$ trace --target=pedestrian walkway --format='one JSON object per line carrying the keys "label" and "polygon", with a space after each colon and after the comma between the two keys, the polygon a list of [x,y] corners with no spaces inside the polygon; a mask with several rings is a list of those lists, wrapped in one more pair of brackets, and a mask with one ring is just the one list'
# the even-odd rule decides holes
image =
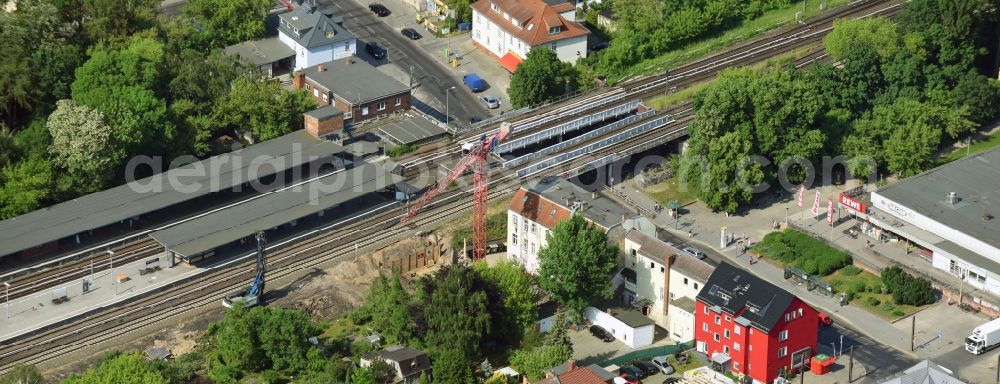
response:
{"label": "pedestrian walkway", "polygon": [[[910,355],[910,336],[887,321],[859,307],[853,306],[841,306],[837,298],[823,295],[807,289],[806,285],[784,279],[783,270],[769,263],[749,264],[749,256],[742,254],[738,248],[741,244],[734,242],[726,246],[721,245],[721,229],[726,226],[728,233],[735,233],[739,237],[745,234],[753,242],[760,241],[764,235],[775,230],[773,222],[783,223],[787,206],[788,221],[801,223],[806,230],[819,232],[822,225],[808,212],[800,213],[793,197],[786,193],[784,199],[764,207],[754,208],[742,216],[715,213],[700,203],[690,204],[681,209],[681,215],[677,221],[664,211],[651,219],[655,224],[692,243],[717,250],[729,262],[742,267],[762,278],[790,292],[818,309],[831,315],[836,321],[848,324],[875,340]],[[616,188],[639,204],[648,204],[647,209],[651,209],[654,202],[636,186],[634,180],[628,180]],[[864,247],[864,239],[853,239],[843,234],[835,235],[834,240],[839,246],[853,252]],[[829,187],[819,187],[821,195],[835,198],[842,189]],[[878,251],[888,251],[889,244],[876,245]],[[815,196],[815,190],[808,190],[805,196]],[[859,255],[867,262],[876,262]],[[812,205],[807,203],[804,209],[808,210]]]}

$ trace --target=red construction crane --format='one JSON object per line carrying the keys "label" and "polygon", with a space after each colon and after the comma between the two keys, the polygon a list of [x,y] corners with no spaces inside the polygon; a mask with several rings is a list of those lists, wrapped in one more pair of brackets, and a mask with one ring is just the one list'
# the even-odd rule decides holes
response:
{"label": "red construction crane", "polygon": [[486,236],[485,225],[487,213],[487,198],[489,174],[486,157],[495,147],[499,143],[508,137],[511,132],[509,123],[504,122],[497,133],[487,137],[486,135],[481,136],[478,143],[464,146],[463,150],[468,149],[469,153],[461,159],[445,178],[439,180],[432,186],[416,201],[411,206],[399,223],[404,224],[414,217],[429,201],[433,199],[453,181],[465,173],[468,168],[472,167],[474,174],[474,203],[473,226],[473,260],[480,260],[485,256],[486,248]]}

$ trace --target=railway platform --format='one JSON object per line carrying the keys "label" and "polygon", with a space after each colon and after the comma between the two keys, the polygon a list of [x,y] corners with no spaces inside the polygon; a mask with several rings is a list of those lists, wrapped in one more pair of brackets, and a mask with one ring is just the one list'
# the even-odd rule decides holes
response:
{"label": "railway platform", "polygon": [[[0,343],[4,343],[13,338],[50,326],[57,325],[68,320],[102,308],[111,307],[121,302],[156,290],[190,276],[204,272],[205,266],[177,265],[171,268],[168,263],[168,255],[164,252],[152,257],[122,265],[115,265],[113,270],[95,270],[94,274],[76,282],[42,290],[33,294],[0,304],[5,321],[0,322]],[[84,293],[84,281],[90,282]],[[10,283],[12,287],[18,284],[16,280]]]}

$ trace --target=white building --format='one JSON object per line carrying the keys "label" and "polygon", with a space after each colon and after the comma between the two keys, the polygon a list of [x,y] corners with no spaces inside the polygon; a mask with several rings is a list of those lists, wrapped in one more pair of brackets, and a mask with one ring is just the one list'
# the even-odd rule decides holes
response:
{"label": "white building", "polygon": [[472,38],[475,43],[489,52],[499,60],[502,66],[512,72],[525,57],[531,48],[540,47],[551,49],[555,51],[560,60],[574,64],[576,60],[587,56],[587,41],[590,31],[575,20],[576,7],[567,1],[552,5],[542,0],[480,0],[472,4]]}
{"label": "white building", "polygon": [[632,348],[636,348],[646,346],[652,344],[654,340],[655,330],[655,326],[652,320],[631,309],[613,308],[603,311],[593,307],[587,307],[584,311],[584,316],[591,324],[600,326],[609,332],[617,339],[626,345]]}
{"label": "white building", "polygon": [[[882,237],[891,233],[907,239],[919,248],[916,254],[924,257],[936,268],[954,275],[955,279],[945,283],[954,285],[963,279],[967,293],[971,287],[993,295],[1000,295],[1000,199],[1000,147],[964,158],[900,181],[871,193],[872,207],[865,213],[860,213],[861,219],[872,223],[877,236]],[[990,297],[979,297],[983,305],[997,311],[1000,302]]]}
{"label": "white building", "polygon": [[[694,340],[694,306],[696,297],[714,269],[710,264],[689,255],[669,244],[637,230],[630,230],[624,237],[625,266],[622,270],[624,287],[620,299],[651,319],[658,325],[667,330],[670,337],[679,342]],[[663,287],[670,287],[665,292]]]}
{"label": "white building", "polygon": [[293,69],[298,70],[356,54],[357,40],[355,36],[309,4],[303,4],[295,7],[292,11],[279,15],[278,39],[295,52]]}
{"label": "white building", "polygon": [[559,221],[569,219],[574,212],[580,212],[586,219],[597,227],[605,231],[617,226],[634,214],[632,212],[613,201],[596,193],[588,192],[582,188],[568,181],[556,178],[547,178],[519,189],[513,196],[508,208],[507,237],[507,254],[509,258],[522,264],[529,273],[537,274],[539,266],[538,261],[538,251],[547,244],[546,237]]}

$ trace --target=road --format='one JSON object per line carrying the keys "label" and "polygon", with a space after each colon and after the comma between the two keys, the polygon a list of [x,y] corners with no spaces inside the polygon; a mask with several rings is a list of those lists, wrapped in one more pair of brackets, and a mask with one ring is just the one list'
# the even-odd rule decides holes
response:
{"label": "road", "polygon": [[[335,14],[344,17],[344,27],[357,36],[359,50],[367,42],[374,40],[390,49],[389,61],[408,71],[413,66],[414,84],[419,84],[420,89],[439,101],[442,106],[448,104],[451,117],[463,124],[467,123],[472,116],[490,116],[489,110],[461,83],[461,78],[452,77],[452,71],[433,59],[430,55],[396,30],[383,22],[364,6],[354,1],[344,1],[320,0],[316,2],[321,6],[332,6]],[[451,87],[455,87],[448,99],[446,99],[446,92]],[[426,34],[425,30],[420,33]]]}
{"label": "road", "polygon": [[[847,355],[852,346],[854,347],[855,363],[853,377],[857,378],[863,375],[867,376],[867,382],[890,376],[896,373],[916,364],[919,360],[901,353],[890,346],[875,341],[861,333],[857,330],[836,322],[832,327],[821,327],[818,342],[820,353],[832,354],[832,342],[836,347],[838,352],[843,349],[843,355]],[[706,261],[716,266],[723,260],[729,260],[715,249],[701,246],[697,247],[707,254]],[[660,239],[682,247],[686,240],[661,229],[657,234]],[[847,360],[841,360],[845,365]],[[843,336],[841,347],[841,335]]]}

